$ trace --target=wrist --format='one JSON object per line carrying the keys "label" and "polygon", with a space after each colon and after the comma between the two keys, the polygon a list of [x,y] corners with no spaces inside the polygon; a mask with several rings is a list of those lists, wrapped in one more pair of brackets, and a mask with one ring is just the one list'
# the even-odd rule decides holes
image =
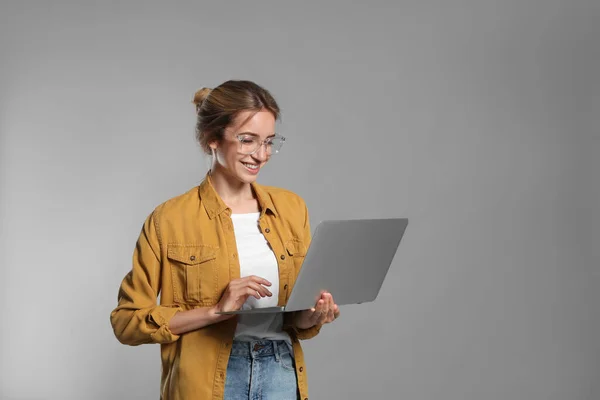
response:
{"label": "wrist", "polygon": [[303,311],[298,311],[294,317],[294,326],[299,329],[308,329],[315,325],[310,323],[307,316],[307,312]]}
{"label": "wrist", "polygon": [[216,313],[220,311],[218,304],[211,307],[209,307],[207,311],[209,320],[214,323],[216,323],[222,321],[226,315],[218,314]]}
{"label": "wrist", "polygon": [[217,314],[218,312],[222,311],[218,303],[217,304],[211,307],[209,307],[208,312],[209,319],[215,323],[221,322],[228,319],[232,317],[234,315],[221,314]]}

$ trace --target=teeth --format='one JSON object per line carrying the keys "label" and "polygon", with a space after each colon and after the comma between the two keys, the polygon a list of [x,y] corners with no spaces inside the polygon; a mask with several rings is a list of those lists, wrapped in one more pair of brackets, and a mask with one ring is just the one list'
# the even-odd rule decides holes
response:
{"label": "teeth", "polygon": [[257,169],[258,167],[258,165],[251,164],[245,163],[242,164],[251,169]]}

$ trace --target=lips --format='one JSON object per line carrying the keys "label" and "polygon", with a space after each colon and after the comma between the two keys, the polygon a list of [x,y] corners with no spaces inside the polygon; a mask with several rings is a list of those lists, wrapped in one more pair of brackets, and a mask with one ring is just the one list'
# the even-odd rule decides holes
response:
{"label": "lips", "polygon": [[243,165],[250,169],[255,170],[253,169],[258,169],[258,165],[249,163],[246,163],[242,162]]}
{"label": "lips", "polygon": [[260,166],[256,164],[242,162],[242,163],[247,171],[252,174],[257,174],[260,169]]}

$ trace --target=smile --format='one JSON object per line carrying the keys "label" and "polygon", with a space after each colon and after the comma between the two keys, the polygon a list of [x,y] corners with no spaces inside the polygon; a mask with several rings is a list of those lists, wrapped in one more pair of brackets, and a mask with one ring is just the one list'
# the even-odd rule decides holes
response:
{"label": "smile", "polygon": [[254,164],[242,162],[242,163],[247,170],[253,173],[254,173],[258,172],[259,168],[260,167],[256,164]]}
{"label": "smile", "polygon": [[258,165],[254,164],[246,163],[242,162],[242,164],[248,168],[248,169],[253,170],[253,171],[258,169],[259,167]]}

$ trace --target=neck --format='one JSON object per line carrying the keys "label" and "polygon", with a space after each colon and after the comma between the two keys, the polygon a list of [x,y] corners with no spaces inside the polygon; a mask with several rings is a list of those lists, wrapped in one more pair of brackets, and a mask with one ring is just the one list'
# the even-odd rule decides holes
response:
{"label": "neck", "polygon": [[209,173],[212,185],[225,204],[229,206],[234,206],[254,198],[254,196],[251,184],[243,182],[227,174],[222,169],[212,167]]}

